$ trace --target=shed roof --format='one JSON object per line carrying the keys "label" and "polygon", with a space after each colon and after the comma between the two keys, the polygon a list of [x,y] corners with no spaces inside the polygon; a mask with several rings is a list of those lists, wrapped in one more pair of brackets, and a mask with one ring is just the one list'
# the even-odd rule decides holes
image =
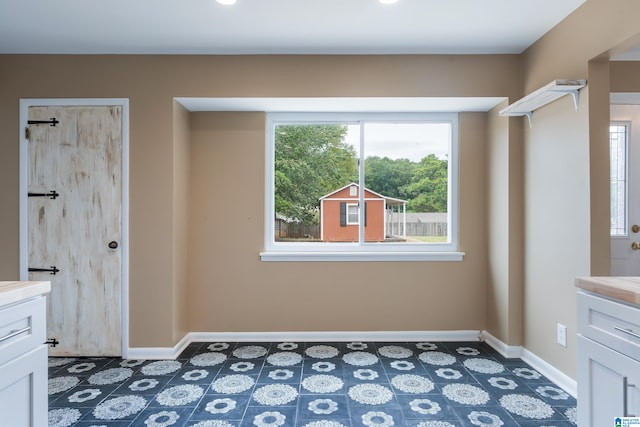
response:
{"label": "shed roof", "polygon": [[[389,197],[380,194],[365,187],[364,190],[374,195],[375,196],[385,200],[388,202],[399,203],[407,203],[407,201],[405,200]],[[338,189],[319,198],[319,200],[327,199],[341,191],[351,186],[355,186],[359,188],[359,184],[353,182]]]}

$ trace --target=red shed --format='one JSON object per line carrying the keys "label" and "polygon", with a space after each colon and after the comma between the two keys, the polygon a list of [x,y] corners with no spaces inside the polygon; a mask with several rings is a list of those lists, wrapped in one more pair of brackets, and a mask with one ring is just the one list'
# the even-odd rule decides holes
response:
{"label": "red shed", "polygon": [[[339,189],[320,198],[320,210],[321,240],[329,242],[357,242],[359,238],[359,211],[358,207],[359,195],[359,184],[351,183]],[[381,242],[392,239],[405,238],[405,223],[406,201],[384,196],[365,188],[364,199],[365,204],[364,217],[365,242]]]}

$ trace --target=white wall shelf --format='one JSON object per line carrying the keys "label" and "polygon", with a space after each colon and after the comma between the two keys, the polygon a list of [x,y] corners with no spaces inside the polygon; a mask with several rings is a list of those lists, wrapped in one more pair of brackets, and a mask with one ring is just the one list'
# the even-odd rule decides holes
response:
{"label": "white wall shelf", "polygon": [[503,109],[499,113],[500,116],[528,116],[530,126],[532,126],[532,121],[533,111],[552,102],[565,95],[572,95],[574,100],[574,104],[576,111],[578,110],[579,94],[579,90],[586,86],[586,80],[576,80],[558,79],[531,93]]}

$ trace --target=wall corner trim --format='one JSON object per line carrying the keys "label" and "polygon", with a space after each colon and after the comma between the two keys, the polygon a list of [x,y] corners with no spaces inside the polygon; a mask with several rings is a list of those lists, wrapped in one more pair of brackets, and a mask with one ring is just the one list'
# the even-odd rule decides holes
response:
{"label": "wall corner trim", "polygon": [[503,357],[508,358],[521,358],[523,348],[520,346],[511,346],[506,344],[488,332],[483,330],[481,333],[481,340],[485,341],[489,345],[494,349],[500,353]]}
{"label": "wall corner trim", "polygon": [[126,356],[127,359],[142,360],[157,360],[164,359],[175,360],[186,348],[190,343],[189,334],[187,334],[172,347],[130,347],[127,349]]}

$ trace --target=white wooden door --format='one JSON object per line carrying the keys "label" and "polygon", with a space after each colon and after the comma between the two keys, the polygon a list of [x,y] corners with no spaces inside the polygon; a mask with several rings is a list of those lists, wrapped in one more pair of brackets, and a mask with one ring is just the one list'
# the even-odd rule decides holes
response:
{"label": "white wooden door", "polygon": [[[612,175],[615,175],[615,170],[626,165],[626,196],[622,186],[615,185],[612,181],[611,191],[618,200],[625,199],[624,207],[619,202],[617,212],[626,213],[626,221],[622,221],[622,215],[618,214],[619,219],[617,222],[615,216],[616,206],[612,206],[612,224],[625,222],[624,227],[620,227],[617,236],[612,233],[611,242],[611,274],[615,276],[640,276],[640,105],[624,104],[611,105],[611,120],[615,130],[619,131],[617,138],[625,140],[626,150],[620,149],[625,155],[617,164],[613,164],[617,155],[612,154]],[[631,102],[634,98],[624,97],[625,102]],[[640,94],[638,94],[638,101],[640,104]],[[613,94],[611,99],[615,101]],[[621,133],[625,131],[625,136]]]}
{"label": "white wooden door", "polygon": [[[122,106],[30,106],[28,112],[28,122],[56,120],[57,124],[29,124],[27,132],[28,146],[28,262],[30,280],[50,280],[52,289],[47,299],[47,338],[59,340],[57,347],[50,347],[49,354],[59,356],[122,356],[121,279],[122,146]],[[54,267],[59,271],[52,273],[33,269],[50,269]]]}

